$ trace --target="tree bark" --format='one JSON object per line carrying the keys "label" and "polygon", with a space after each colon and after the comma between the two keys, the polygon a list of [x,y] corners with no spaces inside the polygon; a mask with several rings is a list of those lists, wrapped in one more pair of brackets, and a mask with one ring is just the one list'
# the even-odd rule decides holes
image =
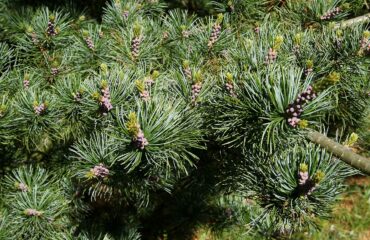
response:
{"label": "tree bark", "polygon": [[322,134],[316,131],[311,130],[307,135],[308,139],[324,148],[343,161],[353,167],[359,170],[365,174],[370,176],[370,159],[369,159],[358,154],[357,154],[347,147],[344,146],[334,141]]}

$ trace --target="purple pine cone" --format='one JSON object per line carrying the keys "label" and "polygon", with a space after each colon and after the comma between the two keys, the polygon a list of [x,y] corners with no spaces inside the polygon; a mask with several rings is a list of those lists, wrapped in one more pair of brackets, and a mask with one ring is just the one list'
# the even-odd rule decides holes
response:
{"label": "purple pine cone", "polygon": [[143,132],[140,128],[137,135],[133,140],[137,148],[140,148],[138,149],[143,150],[149,143],[145,137]]}
{"label": "purple pine cone", "polygon": [[218,39],[221,33],[221,26],[219,24],[215,24],[212,29],[210,39],[209,37],[208,46],[210,49]]}
{"label": "purple pine cone", "polygon": [[191,67],[187,67],[185,68],[184,69],[184,73],[187,79],[190,80],[192,79],[192,72],[190,68]]}
{"label": "purple pine cone", "polygon": [[90,170],[93,175],[97,178],[104,178],[108,176],[109,174],[109,169],[105,167],[102,163],[100,163]]}
{"label": "purple pine cone", "polygon": [[312,68],[308,68],[304,70],[305,77],[306,76],[307,76],[314,71],[313,70]]}
{"label": "purple pine cone", "polygon": [[38,211],[35,209],[26,209],[24,212],[25,215],[30,216],[41,216],[42,214],[42,212]]}
{"label": "purple pine cone", "polygon": [[196,102],[198,95],[199,95],[202,88],[202,83],[196,83],[192,85],[192,92],[191,99],[193,104],[196,105],[197,105]]}
{"label": "purple pine cone", "polygon": [[32,42],[36,45],[40,42],[39,41],[35,32],[34,31],[31,35]]}
{"label": "purple pine cone", "polygon": [[55,76],[59,73],[59,69],[54,67],[52,68],[51,69],[51,73],[54,77]]}
{"label": "purple pine cone", "polygon": [[94,44],[92,39],[90,38],[92,37],[88,37],[84,39],[86,40],[85,41],[89,49],[94,50]]}
{"label": "purple pine cone", "polygon": [[164,32],[163,33],[163,40],[164,40],[168,39],[169,35],[170,34],[166,31]]}
{"label": "purple pine cone", "polygon": [[309,178],[308,172],[304,172],[300,171],[299,174],[299,185],[301,185],[301,186],[306,184],[306,183]]}
{"label": "purple pine cone", "polygon": [[39,115],[43,114],[46,110],[46,105],[43,103],[42,103],[39,105],[34,106],[34,110],[35,114]]}
{"label": "purple pine cone", "polygon": [[131,53],[134,58],[137,58],[139,56],[139,52],[140,48],[141,39],[140,37],[136,37],[132,40],[131,45]]}
{"label": "purple pine cone", "polygon": [[342,48],[343,44],[343,40],[341,39],[336,39],[336,44],[338,48]]}
{"label": "purple pine cone", "polygon": [[144,81],[145,84],[150,86],[155,83],[154,82],[153,78],[149,76],[150,77],[147,77]]}
{"label": "purple pine cone", "polygon": [[299,45],[295,45],[292,50],[295,55],[298,55],[300,52],[300,46]]}
{"label": "purple pine cone", "polygon": [[253,29],[256,34],[259,34],[260,32],[260,28],[258,26]]}
{"label": "purple pine cone", "polygon": [[100,104],[103,115],[107,115],[107,114],[113,107],[110,100],[110,92],[109,87],[106,87],[101,89],[102,94],[103,94],[100,100]]}
{"label": "purple pine cone", "polygon": [[146,90],[143,91],[139,93],[139,94],[142,100],[146,101],[150,100],[150,95],[148,91]]}
{"label": "purple pine cone", "polygon": [[23,81],[23,85],[25,89],[28,89],[30,84],[30,81],[28,79],[24,79]]}
{"label": "purple pine cone", "polygon": [[125,10],[122,14],[122,16],[126,19],[127,19],[129,15],[129,11]]}
{"label": "purple pine cone", "polygon": [[47,34],[50,36],[55,36],[57,34],[55,30],[54,22],[50,21],[49,20],[47,30]]}
{"label": "purple pine cone", "polygon": [[361,39],[360,44],[360,48],[365,49],[370,45],[368,44],[370,44],[368,39],[364,37],[364,38]]}
{"label": "purple pine cone", "polygon": [[188,38],[190,36],[190,32],[188,30],[184,30],[182,31],[182,35],[184,38]]}
{"label": "purple pine cone", "polygon": [[341,12],[341,9],[338,7],[335,8],[331,10],[330,10],[320,17],[321,20],[328,20],[333,18]]}
{"label": "purple pine cone", "polygon": [[74,94],[74,101],[77,102],[81,102],[82,98],[82,94],[80,92],[76,92],[76,94]]}
{"label": "purple pine cone", "polygon": [[23,192],[27,192],[28,190],[28,186],[27,185],[23,183],[19,183],[17,186],[17,188]]}
{"label": "purple pine cone", "polygon": [[303,111],[303,105],[316,98],[316,94],[313,90],[312,86],[308,86],[307,90],[298,95],[298,96],[294,103],[288,105],[288,109],[287,107],[286,112],[287,121],[290,126],[295,127],[297,126],[300,120],[299,116],[300,117]]}
{"label": "purple pine cone", "polygon": [[277,53],[274,49],[270,48],[269,49],[267,56],[265,58],[265,64],[270,64],[274,62],[277,58]]}
{"label": "purple pine cone", "polygon": [[226,83],[225,86],[226,89],[232,97],[236,97],[236,95],[234,91],[234,87],[232,83]]}

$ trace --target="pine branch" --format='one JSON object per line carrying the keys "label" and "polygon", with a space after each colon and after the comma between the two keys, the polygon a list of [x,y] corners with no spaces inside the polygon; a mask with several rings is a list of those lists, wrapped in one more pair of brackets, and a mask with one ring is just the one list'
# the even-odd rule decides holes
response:
{"label": "pine branch", "polygon": [[357,17],[341,22],[337,23],[334,28],[335,29],[346,27],[350,26],[357,23],[361,23],[368,22],[370,19],[370,13],[369,13],[362,16]]}
{"label": "pine branch", "polygon": [[368,175],[370,175],[370,159],[369,159],[358,154],[357,154],[344,146],[330,139],[324,135],[316,131],[310,131],[307,135],[308,139],[326,149],[340,159],[355,168]]}

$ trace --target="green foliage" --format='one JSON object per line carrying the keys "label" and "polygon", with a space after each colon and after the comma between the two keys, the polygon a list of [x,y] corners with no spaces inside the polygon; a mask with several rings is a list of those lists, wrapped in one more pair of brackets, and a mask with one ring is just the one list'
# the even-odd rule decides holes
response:
{"label": "green foliage", "polygon": [[[241,165],[240,176],[248,187],[241,186],[241,191],[246,191],[246,194],[257,201],[264,209],[256,221],[256,226],[261,233],[273,234],[291,234],[293,230],[299,229],[303,230],[306,225],[316,225],[316,217],[328,217],[327,213],[330,206],[342,187],[341,183],[344,177],[352,174],[347,167],[337,160],[332,158],[328,153],[312,145],[303,145],[298,147],[296,145],[288,154],[275,154],[272,156],[263,156],[259,159],[247,160],[243,168]],[[304,172],[308,174],[308,180],[302,184]],[[272,161],[272,168],[264,162]]]}
{"label": "green foliage", "polygon": [[[204,226],[217,233],[234,225],[250,234],[264,233],[265,238],[288,236],[298,231],[317,228],[317,218],[329,217],[331,206],[344,189],[343,178],[356,173],[321,149],[305,141],[306,131],[326,129],[331,138],[338,131],[344,136],[356,130],[365,115],[369,97],[369,36],[366,23],[338,29],[332,21],[340,21],[361,12],[359,0],[348,6],[348,1],[288,1],[205,1],[196,3],[206,7],[202,13],[213,13],[200,17],[194,7],[187,10],[171,9],[163,1],[113,1],[106,4],[100,23],[72,6],[59,9],[45,6],[24,6],[15,8],[20,2],[4,1],[0,5],[0,74],[0,161],[1,193],[0,238],[33,239],[189,239],[197,227]],[[327,11],[336,11],[330,17]]]}
{"label": "green foliage", "polygon": [[12,174],[7,176],[4,183],[5,189],[3,197],[7,199],[5,203],[5,208],[9,210],[8,216],[9,224],[6,230],[9,236],[19,239],[25,238],[30,239],[57,239],[62,237],[66,232],[69,221],[67,217],[67,210],[68,202],[61,190],[59,184],[54,177],[51,177],[44,169],[28,167],[23,167],[13,171]]}
{"label": "green foliage", "polygon": [[[215,116],[219,116],[215,120],[214,127],[216,134],[222,136],[221,140],[227,144],[236,147],[242,146],[245,149],[252,144],[260,142],[261,146],[268,147],[272,152],[276,145],[281,143],[284,138],[288,140],[294,134],[298,134],[297,130],[287,125],[285,115],[290,103],[294,102],[298,94],[309,85],[310,78],[306,79],[301,85],[302,71],[291,69],[269,69],[264,72],[260,72],[248,74],[235,91],[238,98],[231,97],[227,95],[220,99],[215,98],[214,102]],[[320,114],[331,109],[329,101],[325,99],[329,93],[323,92],[311,102],[302,106],[303,111],[302,118],[310,124],[317,125],[320,121]],[[235,120],[236,115],[239,119]]]}

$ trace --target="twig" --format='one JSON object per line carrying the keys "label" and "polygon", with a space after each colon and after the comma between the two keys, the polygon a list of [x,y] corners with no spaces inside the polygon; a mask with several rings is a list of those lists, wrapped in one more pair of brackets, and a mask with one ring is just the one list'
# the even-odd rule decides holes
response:
{"label": "twig", "polygon": [[359,170],[365,174],[370,175],[370,159],[369,159],[358,154],[352,151],[351,149],[344,146],[334,141],[322,134],[316,131],[311,131],[307,134],[308,139],[326,149],[334,155],[346,163],[355,168]]}
{"label": "twig", "polygon": [[370,21],[370,13],[351,19],[341,22],[336,24],[334,28],[336,29],[349,26],[355,24],[362,23],[368,21]]}

